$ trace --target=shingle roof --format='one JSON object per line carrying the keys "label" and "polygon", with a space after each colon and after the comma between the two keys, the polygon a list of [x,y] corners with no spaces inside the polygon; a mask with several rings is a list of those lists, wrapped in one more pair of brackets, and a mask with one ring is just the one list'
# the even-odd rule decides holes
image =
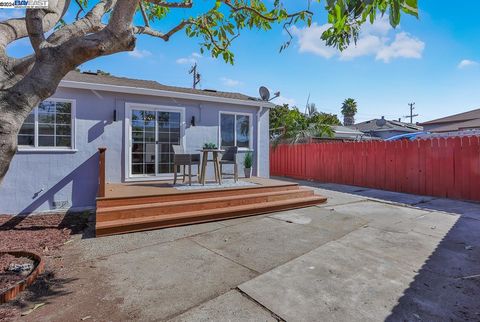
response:
{"label": "shingle roof", "polygon": [[438,127],[434,127],[431,131],[436,132],[452,132],[471,129],[480,129],[480,118],[476,119],[470,120],[463,122],[456,122],[452,124],[446,124],[440,123]]}
{"label": "shingle roof", "polygon": [[423,125],[428,125],[442,123],[458,122],[467,121],[475,119],[480,119],[480,109],[476,109],[469,111],[449,116],[433,120],[426,122],[420,124]]}
{"label": "shingle roof", "polygon": [[366,133],[370,132],[385,131],[399,131],[411,133],[421,131],[424,129],[420,126],[418,126],[413,124],[396,121],[391,120],[379,119],[374,119],[353,125],[353,128]]}
{"label": "shingle roof", "polygon": [[81,82],[85,83],[110,85],[130,87],[139,88],[159,90],[202,95],[226,98],[231,99],[251,101],[259,101],[259,99],[254,97],[234,92],[226,92],[210,90],[202,90],[164,85],[155,81],[135,79],[100,74],[71,71],[62,80],[68,81]]}

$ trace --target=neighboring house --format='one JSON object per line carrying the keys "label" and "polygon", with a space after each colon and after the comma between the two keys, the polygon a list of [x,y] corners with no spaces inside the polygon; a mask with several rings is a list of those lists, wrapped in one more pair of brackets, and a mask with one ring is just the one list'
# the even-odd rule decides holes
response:
{"label": "neighboring house", "polygon": [[356,124],[351,127],[371,136],[383,139],[387,139],[394,136],[411,133],[419,132],[424,131],[422,127],[418,125],[391,120],[386,120],[383,116],[379,119],[375,119]]}
{"label": "neighboring house", "polygon": [[77,210],[94,207],[98,183],[98,147],[106,147],[106,181],[110,183],[171,179],[173,175],[172,144],[182,144],[188,152],[195,152],[206,143],[214,143],[220,146],[238,146],[241,154],[238,159],[242,163],[245,151],[253,151],[253,175],[269,178],[269,109],[272,104],[243,94],[191,89],[162,85],[157,82],[116,77],[91,73],[70,72],[61,82],[55,94],[38,106],[26,120],[18,137],[18,151],[0,188],[0,213],[16,214],[61,209]]}
{"label": "neighboring house", "polygon": [[461,132],[473,130],[480,130],[480,109],[476,109],[470,111],[449,116],[437,119],[419,124],[424,127],[425,131],[434,133],[457,132]]}
{"label": "neighboring house", "polygon": [[343,142],[352,141],[367,141],[378,138],[372,138],[371,136],[352,128],[344,126],[331,126],[333,134],[332,138],[327,136],[319,138],[312,139],[317,142],[323,141],[345,141]]}

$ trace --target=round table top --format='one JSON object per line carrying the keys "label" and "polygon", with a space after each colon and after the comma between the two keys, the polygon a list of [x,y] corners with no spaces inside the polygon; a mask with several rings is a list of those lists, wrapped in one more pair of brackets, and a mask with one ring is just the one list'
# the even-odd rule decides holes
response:
{"label": "round table top", "polygon": [[197,151],[204,152],[225,152],[225,150],[221,149],[197,149]]}

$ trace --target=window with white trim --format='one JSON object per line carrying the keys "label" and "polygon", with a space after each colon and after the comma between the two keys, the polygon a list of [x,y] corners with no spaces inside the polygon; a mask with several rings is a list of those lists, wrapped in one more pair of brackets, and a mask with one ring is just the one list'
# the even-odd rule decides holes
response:
{"label": "window with white trim", "polygon": [[247,149],[251,148],[251,142],[252,144],[251,135],[251,114],[229,113],[220,113],[220,147],[235,146]]}
{"label": "window with white trim", "polygon": [[34,108],[23,124],[18,135],[18,146],[28,148],[63,149],[73,149],[74,139],[74,105],[72,101],[54,99],[56,100],[48,100],[44,101]]}

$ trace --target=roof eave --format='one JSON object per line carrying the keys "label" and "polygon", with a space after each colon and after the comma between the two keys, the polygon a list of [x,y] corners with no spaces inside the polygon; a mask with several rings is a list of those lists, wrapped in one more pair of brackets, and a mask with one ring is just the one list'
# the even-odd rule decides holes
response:
{"label": "roof eave", "polygon": [[95,83],[66,80],[62,80],[59,85],[59,87],[67,88],[84,89],[102,91],[143,95],[162,97],[178,98],[181,99],[203,101],[210,102],[225,103],[237,105],[260,107],[272,108],[276,105],[270,102],[251,100],[252,101],[216,96],[205,95],[164,90],[115,85]]}

